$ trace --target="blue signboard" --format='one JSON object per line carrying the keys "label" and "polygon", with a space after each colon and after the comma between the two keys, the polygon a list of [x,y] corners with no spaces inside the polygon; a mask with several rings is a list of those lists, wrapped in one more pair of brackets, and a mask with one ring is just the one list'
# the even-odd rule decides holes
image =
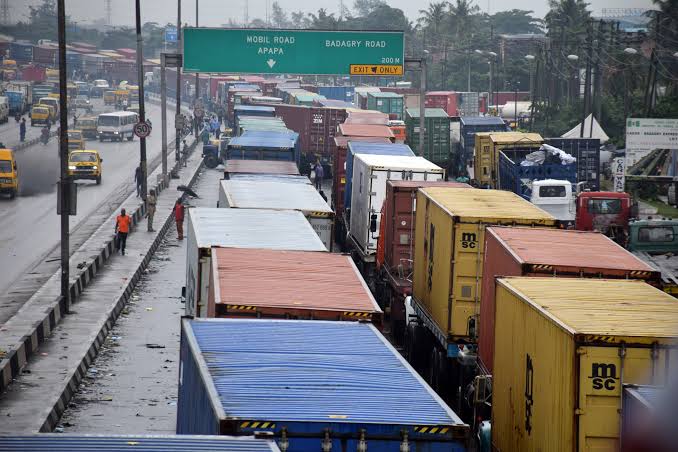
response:
{"label": "blue signboard", "polygon": [[177,42],[177,29],[175,28],[166,28],[165,31],[165,42]]}

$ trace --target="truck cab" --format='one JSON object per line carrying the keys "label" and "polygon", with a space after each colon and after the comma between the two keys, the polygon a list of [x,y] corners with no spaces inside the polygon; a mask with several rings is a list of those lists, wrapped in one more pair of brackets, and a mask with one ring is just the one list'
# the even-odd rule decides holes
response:
{"label": "truck cab", "polygon": [[547,180],[533,181],[532,185],[530,201],[559,220],[561,224],[567,227],[574,226],[575,220],[575,195],[572,189],[572,185],[569,181],[565,180],[545,179]]}
{"label": "truck cab", "polygon": [[9,195],[10,199],[12,199],[18,194],[19,188],[17,165],[14,153],[11,149],[0,149],[0,193]]}
{"label": "truck cab", "polygon": [[629,223],[629,236],[628,249],[631,251],[640,251],[652,254],[678,253],[678,220],[668,219],[670,220],[640,220]]}
{"label": "truck cab", "polygon": [[583,192],[578,195],[576,206],[576,229],[586,231],[598,231],[608,236],[617,242],[621,244],[625,242],[630,219],[632,215],[632,201],[631,197],[628,193],[612,192]]}

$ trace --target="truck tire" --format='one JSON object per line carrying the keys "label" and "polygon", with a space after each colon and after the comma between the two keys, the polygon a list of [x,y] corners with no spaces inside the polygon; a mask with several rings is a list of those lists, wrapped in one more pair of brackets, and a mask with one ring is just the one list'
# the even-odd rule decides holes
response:
{"label": "truck tire", "polygon": [[219,163],[219,161],[216,156],[210,154],[206,156],[205,155],[204,160],[205,166],[208,168],[213,169],[217,167]]}
{"label": "truck tire", "polygon": [[14,190],[9,193],[9,197],[10,199],[14,199],[15,198],[17,194],[17,190]]}
{"label": "truck tire", "polygon": [[98,176],[96,179],[96,184],[99,185],[100,185],[102,180],[102,176]]}

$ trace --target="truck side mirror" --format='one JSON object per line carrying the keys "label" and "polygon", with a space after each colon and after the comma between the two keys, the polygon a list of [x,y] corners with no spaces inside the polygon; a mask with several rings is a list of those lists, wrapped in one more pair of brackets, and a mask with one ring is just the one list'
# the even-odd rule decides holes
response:
{"label": "truck side mirror", "polygon": [[376,214],[372,214],[370,220],[370,230],[373,234],[374,233],[377,231],[377,216]]}

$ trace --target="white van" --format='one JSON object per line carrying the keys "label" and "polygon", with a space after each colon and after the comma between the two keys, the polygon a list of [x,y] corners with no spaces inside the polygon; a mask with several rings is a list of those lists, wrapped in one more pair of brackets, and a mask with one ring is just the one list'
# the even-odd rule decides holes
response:
{"label": "white van", "polygon": [[1,96],[0,99],[0,123],[4,123],[8,122],[9,118],[9,107],[8,98],[5,96]]}
{"label": "white van", "polygon": [[112,113],[99,114],[97,122],[97,133],[99,140],[109,139],[112,141],[122,141],[124,137],[129,141],[134,140],[134,125],[139,121],[137,113],[131,112],[114,112]]}
{"label": "white van", "polygon": [[560,180],[546,179],[548,180],[533,181],[530,201],[534,204],[550,214],[557,219],[565,226],[574,225],[576,213],[575,201],[576,195],[570,182],[566,180]]}

